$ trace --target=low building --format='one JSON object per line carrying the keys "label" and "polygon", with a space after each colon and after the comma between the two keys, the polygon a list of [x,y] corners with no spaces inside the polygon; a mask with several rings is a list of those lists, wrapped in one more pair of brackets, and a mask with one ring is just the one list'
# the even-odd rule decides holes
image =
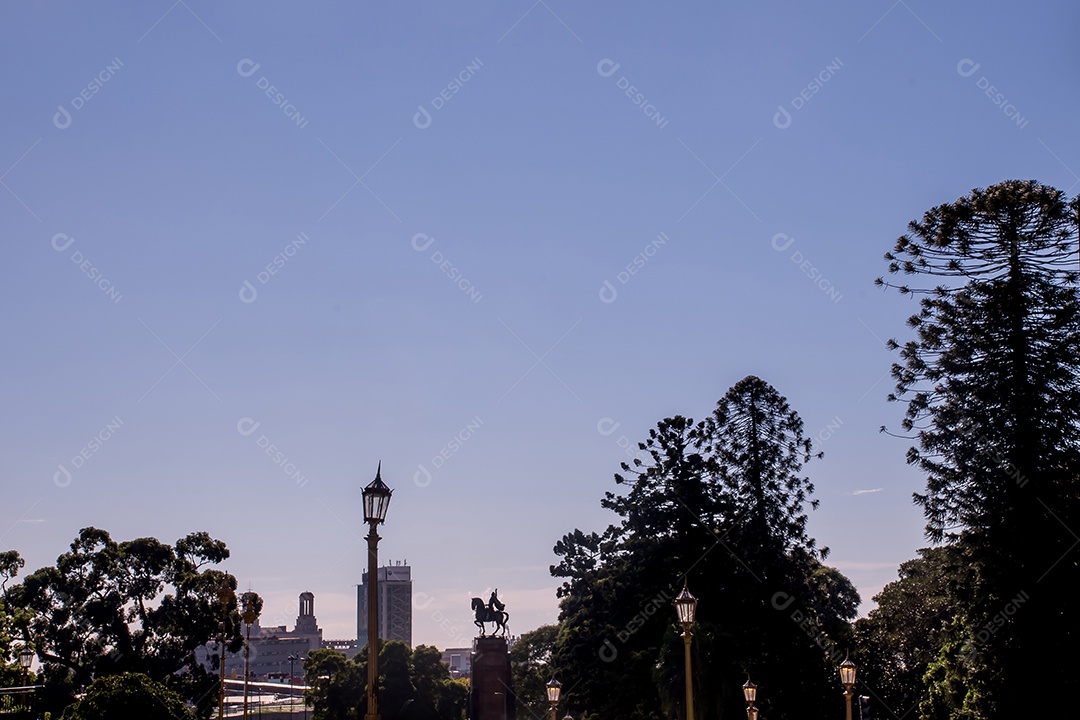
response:
{"label": "low building", "polygon": [[465,648],[448,648],[442,652],[441,662],[447,666],[452,677],[456,678],[469,677],[471,673],[471,661],[473,649],[470,646]]}
{"label": "low building", "polygon": [[[261,627],[257,618],[250,628],[250,648],[247,662],[250,680],[275,679],[289,685],[289,677],[296,684],[303,684],[303,662],[309,652],[322,647],[322,631],[318,626],[314,611],[314,595],[308,591],[299,595],[299,612],[294,629],[290,632],[285,626]],[[197,661],[213,673],[219,672],[221,648],[218,643],[212,642],[196,650]],[[225,674],[227,678],[244,678],[245,651],[242,647],[237,653],[225,653]],[[249,629],[242,623],[241,630],[246,637]]]}

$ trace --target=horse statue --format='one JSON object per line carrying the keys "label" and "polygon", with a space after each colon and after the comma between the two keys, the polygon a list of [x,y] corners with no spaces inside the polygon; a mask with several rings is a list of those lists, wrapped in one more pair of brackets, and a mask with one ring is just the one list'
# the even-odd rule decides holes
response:
{"label": "horse statue", "polygon": [[475,613],[475,623],[480,629],[480,637],[486,637],[485,623],[493,623],[495,627],[492,634],[500,630],[504,637],[507,632],[507,623],[509,615],[505,610],[505,605],[497,599],[497,590],[492,593],[490,603],[486,605],[480,597],[472,597],[471,606]]}

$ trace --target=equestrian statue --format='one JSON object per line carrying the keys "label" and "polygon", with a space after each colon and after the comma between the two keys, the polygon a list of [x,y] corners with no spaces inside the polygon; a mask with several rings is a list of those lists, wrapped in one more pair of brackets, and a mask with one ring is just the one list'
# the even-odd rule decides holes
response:
{"label": "equestrian statue", "polygon": [[505,609],[505,604],[501,602],[497,596],[497,588],[491,594],[489,602],[486,606],[481,598],[475,596],[471,601],[471,606],[475,613],[475,623],[480,629],[480,637],[486,637],[485,624],[494,623],[493,635],[501,629],[501,633],[504,637],[507,632],[507,623],[509,616]]}

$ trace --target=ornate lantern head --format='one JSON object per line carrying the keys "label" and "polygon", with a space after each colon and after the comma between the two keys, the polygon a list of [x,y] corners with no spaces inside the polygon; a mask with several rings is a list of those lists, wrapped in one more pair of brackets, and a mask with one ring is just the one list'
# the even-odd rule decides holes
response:
{"label": "ornate lantern head", "polygon": [[381,461],[375,479],[362,490],[365,523],[384,523],[391,496],[393,491],[381,480]]}

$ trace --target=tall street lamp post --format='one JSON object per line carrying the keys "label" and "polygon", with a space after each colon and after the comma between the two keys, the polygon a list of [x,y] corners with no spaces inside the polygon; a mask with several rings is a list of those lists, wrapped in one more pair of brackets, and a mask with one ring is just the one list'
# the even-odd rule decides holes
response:
{"label": "tall street lamp post", "polygon": [[219,720],[224,720],[225,680],[225,668],[227,623],[229,606],[235,600],[235,594],[230,585],[227,577],[223,579],[218,592],[218,596],[222,607],[222,620],[221,625],[219,667],[220,674],[219,701]]}
{"label": "tall street lamp post", "polygon": [[[19,663],[22,674],[22,682],[23,686],[26,686],[28,682],[28,672],[34,657],[34,652],[28,647],[24,646],[18,656]],[[28,706],[30,704],[24,699],[24,706]]]}
{"label": "tall street lamp post", "polygon": [[747,703],[747,716],[748,720],[758,720],[758,710],[755,706],[757,691],[757,685],[753,683],[748,674],[746,683],[742,686],[745,699]]}
{"label": "tall street lamp post", "polygon": [[852,691],[855,683],[856,671],[856,665],[850,659],[846,658],[840,665],[839,670],[841,681],[845,689],[844,694],[846,701],[846,720],[852,720]]}
{"label": "tall street lamp post", "polygon": [[694,720],[693,691],[691,665],[691,641],[692,635],[689,629],[695,620],[697,600],[690,594],[684,580],[684,587],[681,593],[674,600],[679,622],[682,626],[685,652],[686,703],[687,709],[686,720]]}
{"label": "tall street lamp post", "polygon": [[250,637],[251,627],[258,617],[259,613],[252,599],[245,597],[245,604],[242,614],[242,618],[246,626],[244,687],[243,716],[245,720],[248,716],[248,698],[250,647]]}
{"label": "tall street lamp post", "polygon": [[553,677],[551,681],[546,685],[547,693],[547,698],[550,705],[551,720],[557,720],[556,711],[560,696],[561,690],[561,683]]}
{"label": "tall street lamp post", "polygon": [[380,537],[377,532],[377,524],[384,522],[392,491],[381,479],[381,462],[378,467],[376,478],[362,490],[364,513],[364,521],[370,526],[366,538],[368,545],[368,592],[367,596],[368,658],[367,709],[366,720],[380,720],[377,689],[379,676],[378,665],[378,651],[377,576],[378,554],[377,547]]}

